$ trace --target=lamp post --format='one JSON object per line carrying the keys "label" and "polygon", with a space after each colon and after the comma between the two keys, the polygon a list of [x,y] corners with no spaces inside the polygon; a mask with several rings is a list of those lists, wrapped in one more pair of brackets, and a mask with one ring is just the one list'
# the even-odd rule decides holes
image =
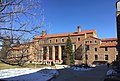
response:
{"label": "lamp post", "polygon": [[116,16],[117,28],[117,39],[118,43],[117,47],[118,53],[118,62],[119,60],[118,68],[120,71],[120,0],[118,0],[116,3],[116,10],[117,8],[116,12]]}

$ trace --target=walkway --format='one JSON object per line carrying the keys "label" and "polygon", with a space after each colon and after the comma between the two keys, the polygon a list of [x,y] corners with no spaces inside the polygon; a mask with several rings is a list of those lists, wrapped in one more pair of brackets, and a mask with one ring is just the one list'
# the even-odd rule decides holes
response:
{"label": "walkway", "polygon": [[108,69],[107,70],[107,66],[100,66],[98,67],[97,67],[89,71],[83,71],[85,72],[78,71],[74,71],[69,69],[65,69],[59,70],[60,75],[53,81],[104,81],[104,78]]}

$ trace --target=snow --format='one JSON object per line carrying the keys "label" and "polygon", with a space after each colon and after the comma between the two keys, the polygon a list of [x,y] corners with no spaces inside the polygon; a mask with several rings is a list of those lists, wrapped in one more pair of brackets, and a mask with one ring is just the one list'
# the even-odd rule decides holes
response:
{"label": "snow", "polygon": [[56,70],[57,69],[61,69],[68,68],[70,66],[66,65],[55,65]]}
{"label": "snow", "polygon": [[117,74],[117,72],[115,70],[111,69],[108,70],[106,75],[109,76]]}
{"label": "snow", "polygon": [[13,69],[10,69],[0,70],[0,79],[12,81],[46,81],[50,79],[55,76],[58,76],[59,74],[57,70],[50,68],[45,69],[45,68],[38,69],[26,68],[17,68]]}
{"label": "snow", "polygon": [[88,68],[80,67],[82,68],[78,67],[68,67],[71,69],[77,71],[89,71],[93,68]]}

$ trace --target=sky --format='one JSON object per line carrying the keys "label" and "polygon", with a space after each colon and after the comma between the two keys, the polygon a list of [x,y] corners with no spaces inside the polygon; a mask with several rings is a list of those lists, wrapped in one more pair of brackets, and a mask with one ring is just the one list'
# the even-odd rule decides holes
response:
{"label": "sky", "polygon": [[77,30],[77,26],[80,25],[82,31],[87,30],[96,30],[99,38],[113,38],[117,37],[116,26],[116,8],[115,4],[117,0],[42,0],[41,3],[42,9],[43,7],[44,12],[43,12],[45,20],[44,22],[45,26],[42,29],[47,31],[47,34],[56,34],[70,32],[76,32]]}

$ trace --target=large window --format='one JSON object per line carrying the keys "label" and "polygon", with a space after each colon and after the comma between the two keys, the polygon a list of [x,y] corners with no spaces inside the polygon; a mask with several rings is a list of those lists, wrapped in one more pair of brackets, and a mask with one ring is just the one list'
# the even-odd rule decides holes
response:
{"label": "large window", "polygon": [[95,55],[95,60],[98,60],[98,55]]}
{"label": "large window", "polygon": [[108,55],[105,55],[105,60],[108,60]]}

